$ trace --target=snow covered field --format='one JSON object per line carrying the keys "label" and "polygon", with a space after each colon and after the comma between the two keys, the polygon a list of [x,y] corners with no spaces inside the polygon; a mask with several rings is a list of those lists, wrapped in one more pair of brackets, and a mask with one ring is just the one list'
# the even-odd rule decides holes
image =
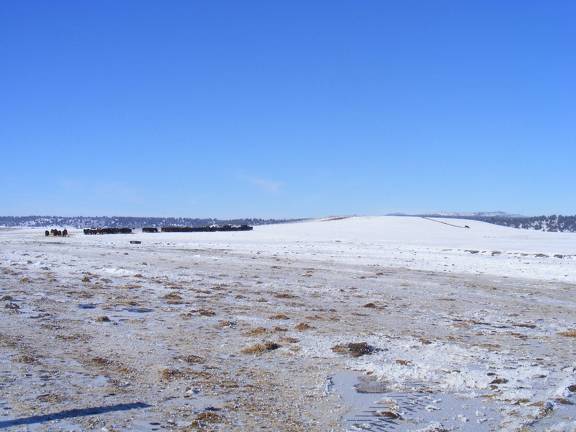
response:
{"label": "snow covered field", "polygon": [[472,221],[393,217],[358,217],[256,227],[253,232],[175,233],[87,236],[75,230],[69,238],[44,238],[42,229],[0,229],[0,429],[33,430],[273,430],[301,431],[354,430],[575,431],[576,422],[576,234],[524,231]]}

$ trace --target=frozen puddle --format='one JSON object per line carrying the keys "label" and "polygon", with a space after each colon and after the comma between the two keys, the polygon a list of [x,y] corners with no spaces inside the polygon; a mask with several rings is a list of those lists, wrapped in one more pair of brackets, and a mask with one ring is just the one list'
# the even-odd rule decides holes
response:
{"label": "frozen puddle", "polygon": [[329,389],[339,395],[348,409],[342,421],[347,431],[414,431],[421,430],[442,432],[454,430],[483,432],[497,430],[501,417],[495,403],[477,399],[468,399],[445,393],[412,392],[408,393],[388,391],[382,384],[351,372],[340,372],[329,378]]}

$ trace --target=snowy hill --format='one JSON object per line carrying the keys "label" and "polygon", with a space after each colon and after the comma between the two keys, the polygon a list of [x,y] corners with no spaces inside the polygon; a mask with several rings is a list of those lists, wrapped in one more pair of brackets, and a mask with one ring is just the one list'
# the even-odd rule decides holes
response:
{"label": "snowy hill", "polygon": [[576,235],[569,233],[549,233],[519,230],[478,221],[464,219],[380,216],[373,217],[353,217],[341,219],[317,220],[283,225],[257,227],[256,236],[290,240],[297,239],[322,242],[339,240],[358,243],[393,245],[414,245],[426,247],[478,249],[488,251],[516,251],[528,253],[569,254],[576,254]]}

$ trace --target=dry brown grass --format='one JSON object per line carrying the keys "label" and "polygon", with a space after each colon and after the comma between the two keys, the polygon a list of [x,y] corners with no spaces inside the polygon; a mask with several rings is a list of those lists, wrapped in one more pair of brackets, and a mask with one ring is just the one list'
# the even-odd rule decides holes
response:
{"label": "dry brown grass", "polygon": [[296,325],[294,328],[299,331],[304,331],[309,330],[314,328],[314,327],[308,324],[303,322]]}
{"label": "dry brown grass", "polygon": [[347,354],[353,357],[359,357],[365,355],[369,355],[379,350],[365,342],[360,342],[358,343],[338,344],[332,347],[332,351],[341,354]]}
{"label": "dry brown grass", "polygon": [[245,333],[248,336],[252,336],[252,337],[256,336],[260,336],[267,333],[268,331],[269,330],[263,327],[257,327],[255,328],[254,328]]}
{"label": "dry brown grass", "polygon": [[38,364],[38,359],[30,355],[24,354],[16,358],[15,360],[20,363],[31,364]]}
{"label": "dry brown grass", "polygon": [[218,328],[234,328],[237,326],[237,322],[236,321],[226,320],[219,320],[216,326]]}
{"label": "dry brown grass", "polygon": [[281,299],[289,299],[298,298],[298,296],[289,293],[283,292],[285,293],[278,293],[274,294],[274,297]]}
{"label": "dry brown grass", "polygon": [[[63,335],[56,335],[56,338],[64,341],[71,342],[87,342],[93,337],[87,334],[65,334]],[[60,329],[60,327],[56,326],[55,329]]]}
{"label": "dry brown grass", "polygon": [[265,343],[260,343],[249,346],[240,351],[244,354],[251,354],[258,355],[275,350],[282,346],[278,344],[273,342],[263,342]]}
{"label": "dry brown grass", "polygon": [[215,423],[221,422],[222,418],[221,416],[213,412],[209,411],[205,412],[203,412],[197,415],[196,419],[204,422]]}
{"label": "dry brown grass", "polygon": [[201,309],[196,312],[199,314],[199,315],[208,317],[217,315],[215,314],[217,313],[213,311],[208,309]]}
{"label": "dry brown grass", "polygon": [[204,411],[206,412],[199,413],[196,418],[189,426],[184,429],[184,431],[197,430],[213,430],[209,425],[214,424],[220,423],[225,419],[220,415],[211,411]]}
{"label": "dry brown grass", "polygon": [[162,297],[165,299],[167,304],[182,304],[183,302],[183,298],[178,294],[174,292],[171,292]]}
{"label": "dry brown grass", "polygon": [[524,328],[535,329],[537,326],[535,324],[527,323],[517,323],[513,326]]}
{"label": "dry brown grass", "polygon": [[142,288],[142,285],[136,284],[130,283],[132,284],[126,284],[122,286],[119,287],[119,288],[131,290],[133,289],[137,289]]}
{"label": "dry brown grass", "polygon": [[282,313],[277,313],[279,314],[276,314],[269,316],[269,319],[276,320],[288,320],[290,319],[287,315]]}
{"label": "dry brown grass", "polygon": [[47,393],[45,394],[40,395],[35,398],[39,401],[49,403],[59,403],[64,401],[65,399],[61,396],[57,394],[53,393]]}
{"label": "dry brown grass", "polygon": [[320,315],[317,314],[315,315],[306,316],[305,318],[309,320],[316,321],[321,320],[325,320],[326,318]]}
{"label": "dry brown grass", "polygon": [[181,370],[170,368],[164,368],[164,369],[160,371],[160,379],[165,382],[167,382],[182,378],[186,375]]}
{"label": "dry brown grass", "polygon": [[108,372],[113,371],[122,375],[133,375],[135,372],[135,370],[127,366],[121,362],[116,360],[112,360],[107,358],[101,357],[91,357],[83,360],[83,363],[90,366],[104,369]]}
{"label": "dry brown grass", "polygon": [[95,366],[102,367],[108,367],[112,365],[113,361],[110,360],[102,357],[93,357],[87,362]]}
{"label": "dry brown grass", "polygon": [[576,329],[571,329],[558,333],[558,334],[565,337],[576,337]]}
{"label": "dry brown grass", "polygon": [[186,356],[177,357],[178,360],[181,360],[187,363],[192,364],[204,363],[205,359],[199,356],[193,355],[184,355]]}

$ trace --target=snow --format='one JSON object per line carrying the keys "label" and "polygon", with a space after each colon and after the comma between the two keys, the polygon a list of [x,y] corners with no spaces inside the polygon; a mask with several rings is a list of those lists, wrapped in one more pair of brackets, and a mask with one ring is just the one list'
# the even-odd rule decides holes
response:
{"label": "snow", "polygon": [[[510,228],[477,221],[453,219],[428,219],[416,217],[381,216],[377,217],[355,217],[340,219],[327,219],[285,224],[258,226],[252,232],[214,233],[140,233],[129,235],[84,236],[78,231],[72,231],[76,236],[70,239],[74,243],[86,243],[104,246],[124,244],[128,239],[143,241],[142,247],[196,249],[210,247],[245,253],[258,252],[262,254],[305,257],[319,261],[339,262],[349,264],[372,264],[386,267],[407,268],[426,271],[481,274],[570,282],[576,282],[576,233],[553,233]],[[38,236],[38,230],[22,230],[30,236]]]}
{"label": "snow", "polygon": [[[253,341],[246,332],[257,327],[286,326],[286,333],[299,341],[292,352],[285,343],[262,366],[311,386],[316,368],[342,367],[381,381],[401,400],[404,394],[422,406],[427,424],[415,425],[413,430],[436,430],[446,421],[434,413],[461,409],[461,400],[475,401],[453,415],[464,430],[515,430],[541,420],[540,430],[574,430],[573,405],[560,405],[561,398],[573,402],[576,396],[568,389],[576,383],[573,339],[559,333],[576,328],[574,319],[576,271],[576,234],[521,230],[470,220],[384,216],[322,219],[296,223],[255,227],[252,232],[170,233],[145,233],[85,236],[80,230],[71,230],[68,238],[45,238],[41,229],[0,229],[0,253],[3,282],[0,292],[20,300],[20,311],[0,322],[17,338],[23,333],[34,346],[50,350],[46,337],[35,339],[36,318],[57,325],[41,331],[58,331],[59,326],[82,326],[96,341],[92,348],[123,353],[134,369],[149,371],[141,379],[153,389],[158,366],[173,358],[167,348],[178,350],[191,334],[201,335],[195,344],[219,353],[218,362],[210,366],[235,369],[240,349]],[[332,346],[362,340],[379,349],[372,354],[353,359],[331,350]],[[115,322],[104,339],[92,319],[105,311]],[[176,287],[185,304],[165,304],[164,296]],[[205,307],[216,310],[214,318],[180,313]],[[328,405],[330,391],[319,385],[318,400]],[[290,315],[288,322],[271,322],[270,315],[280,312]],[[235,325],[222,330],[214,325],[221,319],[233,320]],[[309,331],[296,332],[293,327],[300,321],[312,324]],[[130,343],[121,342],[127,333],[140,335]],[[146,308],[148,313],[139,315],[126,306]],[[95,304],[93,309],[78,307],[86,303]],[[100,386],[99,374],[90,385]],[[289,298],[274,295],[287,291]],[[132,245],[129,240],[140,240],[142,244]],[[246,367],[259,364],[255,358]],[[44,318],[44,307],[52,313]]]}

